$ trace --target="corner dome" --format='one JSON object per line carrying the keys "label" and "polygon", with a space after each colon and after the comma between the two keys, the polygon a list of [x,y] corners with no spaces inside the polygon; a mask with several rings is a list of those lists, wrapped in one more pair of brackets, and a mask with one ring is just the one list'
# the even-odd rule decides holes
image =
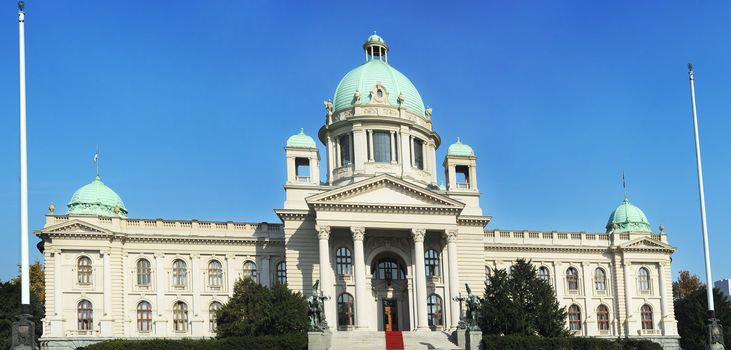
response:
{"label": "corner dome", "polygon": [[72,196],[70,201],[67,206],[68,208],[68,214],[96,215],[103,216],[117,216],[126,218],[128,212],[120,196],[116,194],[113,190],[105,185],[97,174],[95,179],[90,183],[79,188]]}
{"label": "corner dome", "polygon": [[403,105],[407,110],[425,118],[425,109],[423,101],[415,86],[407,77],[387,63],[387,60],[380,59],[385,52],[377,53],[373,56],[368,56],[368,48],[373,45],[380,46],[387,50],[387,46],[381,37],[374,33],[369,37],[364,45],[366,56],[371,58],[366,62],[347,73],[341,80],[336,89],[333,99],[333,108],[334,112],[353,107],[356,102],[356,90],[360,95],[360,103],[366,105],[372,100],[371,92],[379,82],[387,91],[389,103],[394,106],[399,106],[398,99],[401,94],[405,99]]}
{"label": "corner dome", "polygon": [[288,147],[301,148],[316,148],[316,144],[313,138],[309,136],[304,133],[304,129],[301,129],[300,133],[293,135],[288,138],[286,146]]}
{"label": "corner dome", "polygon": [[448,151],[448,155],[461,156],[475,156],[473,149],[468,145],[461,142],[459,138],[457,138],[457,141],[453,144],[449,146]]}
{"label": "corner dome", "polygon": [[[651,233],[651,227],[647,218],[642,210],[629,202],[626,197],[623,202],[614,210],[610,216],[606,227],[607,233],[616,232],[644,232]],[[616,224],[616,229],[613,228]]]}

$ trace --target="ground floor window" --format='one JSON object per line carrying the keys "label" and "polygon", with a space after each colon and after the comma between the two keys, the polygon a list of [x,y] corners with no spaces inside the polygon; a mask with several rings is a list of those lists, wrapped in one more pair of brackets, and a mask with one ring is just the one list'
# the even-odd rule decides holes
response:
{"label": "ground floor window", "polygon": [[353,297],[348,293],[343,293],[338,296],[337,300],[338,320],[338,326],[351,326],[354,324],[354,320]]}
{"label": "ground floor window", "polygon": [[579,307],[576,305],[571,305],[569,308],[568,312],[569,322],[569,329],[573,331],[579,331],[582,329],[581,324],[581,313]]}
{"label": "ground floor window", "polygon": [[137,309],[137,327],[139,332],[151,332],[152,316],[152,312],[151,305],[148,301],[143,301],[138,304]]}
{"label": "ground floor window", "polygon": [[431,294],[428,298],[427,302],[428,312],[427,310],[428,319],[428,323],[430,327],[434,327],[443,326],[443,317],[442,300],[440,296],[436,294]]}
{"label": "ground floor window", "polygon": [[603,331],[609,330],[609,315],[608,308],[604,305],[600,305],[597,309],[597,315],[598,329],[601,330],[605,330]]}
{"label": "ground floor window", "polygon": [[652,309],[649,305],[645,304],[646,305],[643,305],[641,309],[641,313],[642,329],[645,330],[650,330],[654,328],[653,321],[653,314]]}
{"label": "ground floor window", "polygon": [[174,306],[174,328],[176,332],[187,332],[188,322],[188,309],[187,305],[183,302],[177,302]]}

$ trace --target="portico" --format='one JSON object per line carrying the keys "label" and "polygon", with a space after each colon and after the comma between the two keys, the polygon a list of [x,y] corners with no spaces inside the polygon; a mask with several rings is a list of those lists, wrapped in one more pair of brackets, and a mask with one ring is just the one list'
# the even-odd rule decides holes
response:
{"label": "portico", "polygon": [[[459,289],[459,273],[457,257],[457,218],[463,204],[388,175],[381,175],[374,178],[307,198],[307,203],[314,209],[318,234],[319,274],[323,292],[332,299],[326,303],[326,314],[333,330],[383,330],[390,327],[405,330],[451,329],[459,322],[459,307],[452,299]],[[389,205],[388,213],[382,209],[385,204],[374,203],[370,198],[383,198],[391,197]],[[347,303],[353,297],[352,308]],[[424,258],[427,251],[430,258]],[[355,315],[348,315],[350,309]]]}

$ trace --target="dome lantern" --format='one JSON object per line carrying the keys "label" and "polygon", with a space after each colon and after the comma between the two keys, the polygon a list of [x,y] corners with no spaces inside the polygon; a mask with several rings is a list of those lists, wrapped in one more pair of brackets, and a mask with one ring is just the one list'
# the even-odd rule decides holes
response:
{"label": "dome lantern", "polygon": [[368,37],[363,46],[365,53],[365,57],[366,61],[377,60],[375,59],[382,60],[388,62],[388,46],[384,40],[374,31],[372,35]]}

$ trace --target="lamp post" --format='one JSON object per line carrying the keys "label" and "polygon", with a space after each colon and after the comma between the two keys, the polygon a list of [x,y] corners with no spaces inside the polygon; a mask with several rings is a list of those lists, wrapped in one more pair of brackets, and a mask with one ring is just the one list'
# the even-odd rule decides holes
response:
{"label": "lamp post", "polygon": [[24,22],[25,18],[23,1],[18,1],[19,43],[19,58],[20,128],[20,231],[21,253],[21,305],[17,321],[12,324],[12,349],[35,349],[35,324],[32,319],[30,304],[29,275],[28,222],[28,200],[27,167],[26,126],[25,55],[25,41]]}
{"label": "lamp post", "polygon": [[707,299],[708,309],[707,313],[708,319],[708,331],[709,335],[708,342],[708,348],[713,350],[720,349],[724,349],[722,330],[718,321],[715,316],[715,312],[713,296],[713,282],[711,268],[707,228],[705,204],[703,177],[701,159],[698,127],[695,94],[693,65],[688,63],[692,110],[695,144],[698,181],[701,217],[702,233],[703,237],[707,293]]}

